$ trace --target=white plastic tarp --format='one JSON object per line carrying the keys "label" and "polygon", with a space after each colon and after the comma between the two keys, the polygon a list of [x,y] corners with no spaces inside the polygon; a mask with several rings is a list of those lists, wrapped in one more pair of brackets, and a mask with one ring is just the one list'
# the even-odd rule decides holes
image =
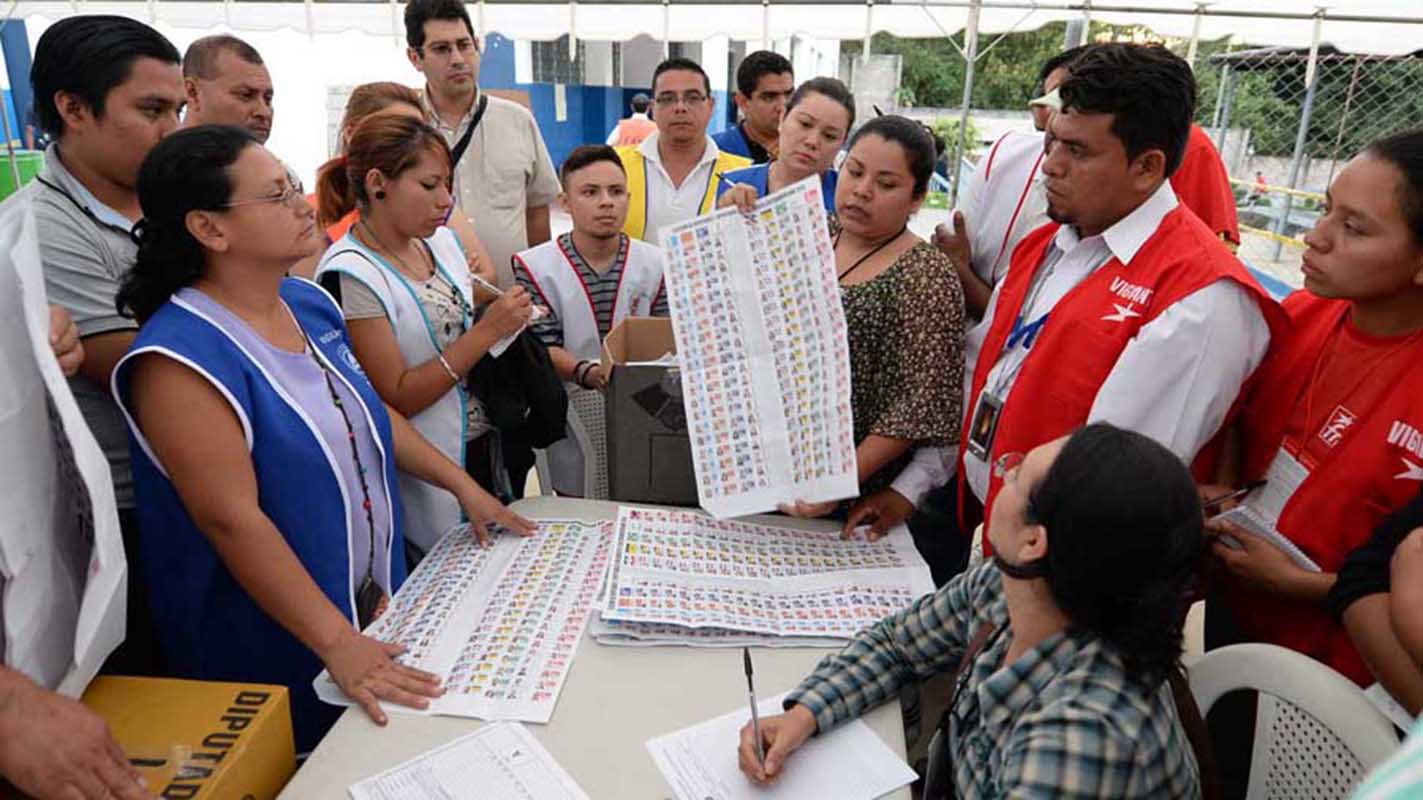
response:
{"label": "white plastic tarp", "polygon": [[[573,31],[580,39],[622,41],[642,35],[673,41],[701,41],[721,34],[736,40],[759,41],[766,29],[774,40],[798,36],[823,39],[859,39],[869,30],[907,37],[934,37],[956,33],[966,25],[969,13],[965,2],[943,5],[903,1],[877,4],[771,4],[763,15],[763,6],[673,2],[665,7],[660,3],[611,4],[589,3],[469,3],[470,11],[481,31],[494,31],[515,39],[552,40]],[[1308,47],[1314,30],[1312,20],[1235,16],[1239,13],[1312,15],[1321,4],[1326,14],[1322,39],[1344,51],[1398,54],[1423,48],[1423,2],[1412,0],[1224,0],[1199,4],[1190,0],[1101,0],[1093,3],[1092,19],[1106,22],[1144,25],[1163,35],[1190,38],[1198,21],[1195,12],[1201,6],[1200,37],[1208,40],[1233,35],[1242,43]],[[55,19],[77,13],[116,13],[182,28],[224,28],[244,32],[284,30],[324,34],[352,31],[400,37],[402,4],[379,2],[154,2],[18,2],[15,15]],[[1049,0],[1036,4],[1016,0],[985,0],[980,17],[980,32],[989,33],[1034,29],[1046,23],[1081,16],[1080,2]],[[1328,15],[1417,19],[1417,24],[1333,20]]]}

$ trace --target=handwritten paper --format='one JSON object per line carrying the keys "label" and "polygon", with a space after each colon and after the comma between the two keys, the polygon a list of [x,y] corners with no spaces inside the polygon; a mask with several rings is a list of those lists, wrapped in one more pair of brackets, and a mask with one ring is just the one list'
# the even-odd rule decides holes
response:
{"label": "handwritten paper", "polygon": [[[388,611],[367,630],[368,636],[407,646],[401,662],[440,675],[446,692],[424,711],[386,703],[391,712],[548,722],[603,580],[611,538],[611,522],[587,523],[571,520],[543,520],[534,536],[525,539],[505,532],[489,548],[481,548],[467,526],[461,525],[446,533],[392,599]],[[333,704],[351,704],[325,671],[314,681],[319,697]]]}
{"label": "handwritten paper", "polygon": [[[725,715],[646,742],[646,747],[679,800],[819,800],[832,797],[842,800],[867,800],[882,796],[917,779],[916,773],[860,719],[822,735],[810,738],[786,760],[781,777],[768,787],[758,787],[739,770],[737,750],[741,728],[749,721],[749,706],[744,706]],[[785,694],[759,702],[756,707],[761,720],[781,712]]]}
{"label": "handwritten paper", "polygon": [[487,725],[474,732],[350,787],[351,800],[510,800],[587,800],[587,795],[524,726],[507,722]]}
{"label": "handwritten paper", "polygon": [[847,331],[818,178],[810,178],[761,199],[750,216],[729,208],[662,231],[670,311],[681,365],[689,432],[701,506],[718,518],[772,511],[778,504],[801,500],[816,502],[854,497],[858,492],[854,443]]}

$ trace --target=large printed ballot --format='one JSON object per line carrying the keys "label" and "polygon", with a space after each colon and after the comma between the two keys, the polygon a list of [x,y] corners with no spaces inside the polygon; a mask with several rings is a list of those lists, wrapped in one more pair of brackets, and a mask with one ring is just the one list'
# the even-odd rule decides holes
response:
{"label": "large printed ballot", "polygon": [[[393,597],[385,613],[367,628],[367,636],[406,646],[400,662],[439,675],[446,692],[422,711],[394,704],[383,704],[391,712],[547,723],[550,718],[603,580],[612,532],[611,522],[587,523],[574,520],[540,520],[535,535],[525,538],[502,532],[488,548],[480,546],[466,524],[448,530]],[[319,698],[334,704],[353,704],[324,670],[313,683]]]}
{"label": "large printed ballot", "polygon": [[614,624],[594,632],[640,638],[644,644],[681,644],[707,646],[760,643],[743,639],[723,641],[731,633],[753,634],[768,643],[803,638],[847,640],[865,628],[906,607],[934,589],[928,568],[902,527],[876,542],[841,539],[839,532],[755,524],[738,520],[717,520],[692,510],[620,508],[600,611],[603,622]]}
{"label": "large printed ballot", "polygon": [[0,518],[0,586],[5,593],[0,608],[0,660],[43,685],[77,698],[125,634],[124,586],[127,569],[109,466],[51,352],[49,341],[49,304],[46,298],[30,195],[22,191],[0,205],[0,380]]}
{"label": "large printed ballot", "polygon": [[851,382],[846,326],[818,178],[810,178],[762,198],[751,215],[729,208],[664,230],[662,238],[670,309],[682,373],[683,392],[700,505],[718,518],[766,512],[794,500],[818,502],[854,497],[858,491],[851,405]]}

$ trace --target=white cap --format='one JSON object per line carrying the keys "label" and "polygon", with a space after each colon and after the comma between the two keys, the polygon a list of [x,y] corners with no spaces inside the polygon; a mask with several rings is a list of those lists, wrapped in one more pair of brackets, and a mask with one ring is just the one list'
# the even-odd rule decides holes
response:
{"label": "white cap", "polygon": [[1041,106],[1046,107],[1054,111],[1060,111],[1062,103],[1058,89],[1054,88],[1053,90],[1033,99],[1028,102],[1028,106]]}

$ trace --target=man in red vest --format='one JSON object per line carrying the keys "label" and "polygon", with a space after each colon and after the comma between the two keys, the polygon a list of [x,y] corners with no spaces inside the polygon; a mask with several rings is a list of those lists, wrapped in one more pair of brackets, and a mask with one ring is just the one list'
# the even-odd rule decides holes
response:
{"label": "man in red vest", "polygon": [[[1183,161],[1195,108],[1196,84],[1188,64],[1160,46],[1109,44],[1092,48],[1072,65],[1069,77],[1058,87],[1063,109],[1049,122],[1043,170],[1050,222],[1027,236],[1015,249],[1007,276],[995,288],[982,324],[986,333],[980,346],[965,354],[968,409],[955,465],[916,463],[909,468],[938,468],[942,482],[956,465],[960,478],[961,529],[971,531],[1020,454],[1089,422],[1105,421],[1152,436],[1190,463],[1214,436],[1269,347],[1272,332],[1284,317],[1215,233],[1179,201],[1168,180]],[[850,517],[851,526],[879,518],[876,529],[894,521],[893,505],[877,505],[872,497]]]}

